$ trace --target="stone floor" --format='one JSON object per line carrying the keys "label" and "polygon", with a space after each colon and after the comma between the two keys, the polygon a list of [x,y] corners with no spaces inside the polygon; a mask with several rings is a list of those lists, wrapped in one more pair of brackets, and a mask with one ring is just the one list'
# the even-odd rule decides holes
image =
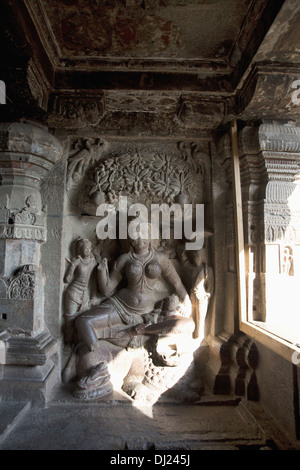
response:
{"label": "stone floor", "polygon": [[0,450],[99,450],[118,451],[153,450],[157,451],[230,450],[292,450],[296,449],[257,404],[244,401],[237,398],[204,395],[199,403],[186,405],[168,401],[159,402],[151,406],[136,407],[133,401],[126,396],[119,393],[84,404],[60,390],[47,408],[34,408],[28,403],[20,403],[0,402]]}

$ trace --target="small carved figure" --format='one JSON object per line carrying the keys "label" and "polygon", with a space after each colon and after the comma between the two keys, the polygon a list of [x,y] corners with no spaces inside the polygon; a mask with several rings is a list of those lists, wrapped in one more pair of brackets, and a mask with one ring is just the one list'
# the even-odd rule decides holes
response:
{"label": "small carved figure", "polygon": [[288,247],[284,247],[283,252],[282,269],[282,273],[287,275],[292,276],[294,275],[293,261],[293,257],[292,250],[291,248],[287,246]]}
{"label": "small carved figure", "polygon": [[74,320],[81,312],[87,310],[89,303],[89,298],[88,287],[90,278],[93,271],[97,264],[96,260],[92,252],[92,245],[89,239],[80,239],[76,241],[76,247],[77,257],[71,261],[67,257],[68,266],[65,275],[64,282],[69,284],[65,293],[65,318],[66,322],[64,326],[64,342],[72,347],[70,356],[62,372],[62,377],[64,382],[68,382],[75,359],[75,356],[78,349],[78,340]]}
{"label": "small carved figure", "polygon": [[24,265],[17,273],[16,275],[9,280],[9,285],[8,294],[9,298],[14,299],[34,299],[34,292],[38,270],[37,266],[31,265]]}
{"label": "small carved figure", "polygon": [[23,224],[34,225],[36,221],[36,217],[38,213],[38,210],[36,204],[35,198],[31,195],[29,196],[28,196],[25,202],[26,206],[19,212],[14,215],[14,219],[15,223],[19,224]]}
{"label": "small carved figure", "polygon": [[77,257],[72,260],[66,259],[69,264],[64,279],[65,283],[70,283],[67,289],[65,297],[65,316],[73,318],[88,309],[88,284],[93,270],[97,264],[96,260],[92,252],[92,245],[89,239],[80,239],[77,243]]}
{"label": "small carved figure", "polygon": [[192,304],[193,314],[193,319],[195,323],[194,338],[204,338],[204,333],[205,321],[210,300],[214,290],[214,275],[212,267],[209,266],[207,262],[207,256],[205,247],[204,247],[196,251],[191,250],[186,252],[182,255],[182,259],[184,262],[184,268],[186,269],[188,277],[190,281],[190,296]]}
{"label": "small carved figure", "polygon": [[77,142],[75,146],[75,151],[69,158],[68,170],[67,181],[67,185],[68,189],[70,188],[72,183],[78,180],[82,176],[85,169],[92,163],[93,163],[98,156],[99,151],[105,147],[104,141],[101,139],[97,139],[96,142],[92,139],[86,139],[85,143],[83,148],[81,142]]}

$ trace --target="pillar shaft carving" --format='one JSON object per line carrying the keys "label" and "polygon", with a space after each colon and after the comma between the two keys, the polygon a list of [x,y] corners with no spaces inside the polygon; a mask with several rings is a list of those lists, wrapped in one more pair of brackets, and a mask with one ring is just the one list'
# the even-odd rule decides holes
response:
{"label": "pillar shaft carving", "polygon": [[253,320],[264,321],[268,320],[266,305],[276,306],[269,302],[275,278],[279,288],[286,279],[279,278],[285,269],[283,264],[289,257],[288,263],[294,263],[295,246],[300,243],[300,222],[297,199],[299,193],[298,176],[300,169],[300,129],[291,124],[287,125],[266,122],[257,127],[246,127],[239,133],[239,143],[242,193],[243,199],[244,233],[246,260],[248,279],[248,318]]}
{"label": "pillar shaft carving", "polygon": [[[46,209],[43,205],[40,190],[41,182],[61,156],[62,149],[58,141],[43,127],[25,123],[0,123],[0,300],[1,304],[0,327],[0,344],[5,353],[2,359],[5,365],[0,387],[0,395],[11,394],[12,387],[18,395],[18,377],[28,377],[28,394],[32,389],[34,381],[43,383],[53,367],[49,360],[56,348],[56,342],[48,332],[44,319],[44,285],[45,281],[40,262],[40,246],[47,241],[46,216]],[[41,395],[39,391],[37,396],[46,398],[47,393],[44,389]]]}
{"label": "pillar shaft carving", "polygon": [[[300,129],[292,124],[263,122],[260,126],[246,126],[239,131],[238,137],[243,215],[247,292],[247,308],[249,321],[270,322],[276,309],[280,308],[287,316],[285,303],[290,299],[292,305],[298,304],[292,296],[296,290],[295,283],[300,263],[300,221],[299,200],[300,188],[299,183],[300,161]],[[216,393],[224,393],[224,383],[227,391],[245,391],[245,376],[250,375],[247,393],[250,399],[258,395],[258,385],[256,381],[255,367],[245,368],[245,361],[241,361],[241,349],[236,346],[238,354],[235,361],[225,353],[232,342],[226,339],[229,334],[238,335],[238,329],[234,330],[235,320],[229,320],[237,316],[237,298],[236,303],[226,300],[223,332],[218,336],[219,347],[215,348],[216,339],[210,343],[216,358],[219,354],[219,370],[215,377],[214,388]],[[234,206],[232,184],[232,152],[229,134],[224,134],[218,144],[218,152],[220,161],[225,171],[228,187],[226,210],[226,253],[224,267],[224,274],[228,287],[226,297],[231,297],[235,295],[229,287],[236,282],[234,216]],[[231,378],[232,370],[236,369],[235,362],[239,369],[235,383]],[[251,345],[250,352],[256,351],[255,344]],[[293,318],[288,320],[293,324]]]}
{"label": "pillar shaft carving", "polygon": [[[262,242],[271,242],[269,229],[274,228],[273,241],[277,239],[278,229],[284,231],[295,222],[298,226],[298,216],[290,203],[290,199],[296,189],[296,178],[300,169],[300,129],[292,125],[287,125],[264,123],[258,127],[246,127],[240,132],[239,139],[241,174],[241,181],[244,205],[249,204],[256,207],[255,211],[260,218],[262,232],[260,238]],[[252,244],[249,228],[245,235],[245,243]],[[258,242],[258,237],[254,240]]]}

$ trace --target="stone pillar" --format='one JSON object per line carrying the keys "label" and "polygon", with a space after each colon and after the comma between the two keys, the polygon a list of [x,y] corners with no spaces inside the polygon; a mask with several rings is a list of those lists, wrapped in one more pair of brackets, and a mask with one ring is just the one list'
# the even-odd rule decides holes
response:
{"label": "stone pillar", "polygon": [[[298,273],[300,269],[300,213],[298,205],[300,188],[298,175],[300,171],[300,129],[292,124],[287,124],[264,122],[258,127],[245,126],[240,133],[239,140],[241,179],[243,198],[244,233],[247,275],[247,293],[248,303],[247,308],[249,321],[260,321],[275,326],[276,322],[283,334],[282,314],[289,315],[288,301],[295,306],[298,302],[296,297],[300,280]],[[275,312],[279,312],[276,319]],[[289,320],[293,324],[292,316]]]}
{"label": "stone pillar", "polygon": [[[290,123],[264,122],[258,126],[244,126],[239,133],[239,147],[244,233],[248,321],[257,322],[267,328],[273,328],[274,334],[285,335],[285,324],[299,325],[299,316],[295,306],[299,304],[298,293],[300,282],[300,212],[298,203],[300,195],[299,175],[300,171],[300,128]],[[211,384],[215,393],[230,393],[241,394],[241,390],[247,390],[247,395],[251,400],[259,394],[255,371],[259,360],[255,343],[248,340],[238,329],[237,277],[235,258],[235,243],[232,190],[232,163],[230,135],[226,134],[219,140],[218,149],[220,160],[226,174],[228,185],[227,213],[225,230],[226,234],[224,265],[225,288],[224,317],[223,331],[215,337],[210,338],[211,358],[209,363]],[[244,386],[247,375],[250,377],[248,385]],[[249,355],[250,360],[240,359]]]}
{"label": "stone pillar", "polygon": [[232,358],[232,347],[234,335],[238,332],[238,300],[237,295],[238,289],[235,256],[235,242],[234,223],[233,200],[232,175],[232,157],[230,137],[228,132],[221,137],[217,143],[217,150],[219,161],[224,170],[228,190],[223,192],[225,218],[223,242],[223,283],[224,289],[223,324],[219,326],[219,331],[214,335],[210,335],[207,339],[210,349],[210,358],[207,364],[206,371],[206,381],[215,394],[228,394],[234,391],[231,375],[233,363]]}
{"label": "stone pillar", "polygon": [[47,240],[46,219],[46,210],[41,199],[40,188],[41,181],[61,156],[62,150],[61,145],[44,127],[23,122],[24,123],[0,123],[0,306],[0,333],[2,373],[0,384],[0,395],[4,399],[24,400],[29,398],[32,402],[42,403],[46,402],[57,379],[56,367],[51,358],[56,353],[57,345],[47,328],[44,317],[44,286],[45,280],[40,265],[40,246]]}

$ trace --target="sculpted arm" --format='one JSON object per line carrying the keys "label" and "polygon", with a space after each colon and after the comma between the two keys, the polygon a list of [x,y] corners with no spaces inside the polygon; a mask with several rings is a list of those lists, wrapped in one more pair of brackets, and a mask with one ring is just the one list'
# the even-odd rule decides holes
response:
{"label": "sculpted arm", "polygon": [[161,261],[162,273],[163,278],[173,287],[175,292],[179,298],[181,303],[180,308],[182,315],[189,317],[191,314],[191,302],[188,294],[175,268],[171,262],[167,257],[163,256],[160,261]]}
{"label": "sculpted arm", "polygon": [[97,269],[97,273],[98,287],[101,293],[107,297],[109,297],[120,283],[123,278],[123,274],[126,262],[129,256],[125,254],[120,256],[115,263],[115,264],[110,274],[107,263],[107,259],[105,257],[99,264]]}
{"label": "sculpted arm", "polygon": [[72,261],[67,258],[66,259],[66,260],[68,263],[67,269],[65,274],[64,281],[66,283],[70,283],[73,277],[75,269],[76,269],[78,262],[78,260],[76,259]]}

